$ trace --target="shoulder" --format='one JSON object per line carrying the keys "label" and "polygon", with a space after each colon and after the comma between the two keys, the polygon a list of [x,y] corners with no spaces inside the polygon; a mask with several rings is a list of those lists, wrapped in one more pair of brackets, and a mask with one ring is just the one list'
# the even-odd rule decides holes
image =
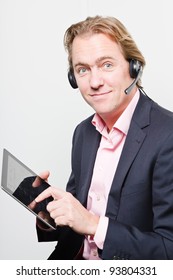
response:
{"label": "shoulder", "polygon": [[81,145],[82,143],[86,143],[86,145],[90,145],[95,141],[99,141],[101,136],[99,132],[97,131],[95,127],[92,123],[92,121],[94,114],[88,117],[88,118],[84,120],[76,126],[76,127],[73,134],[73,138],[72,140],[73,144]]}
{"label": "shoulder", "polygon": [[173,130],[173,112],[161,106],[157,103],[153,101],[152,105],[151,116],[151,120],[153,119],[158,126],[162,126],[170,128],[172,127]]}
{"label": "shoulder", "polygon": [[136,122],[140,125],[144,127],[147,125],[151,125],[152,124],[157,126],[158,127],[163,126],[168,127],[173,126],[173,112],[163,107],[153,100],[147,96],[146,96],[142,94],[141,93],[139,101],[136,108],[134,116]]}
{"label": "shoulder", "polygon": [[92,123],[92,120],[94,116],[94,114],[90,116],[78,124],[75,129],[75,133],[79,132],[81,133],[83,132],[84,134],[87,130],[87,132],[90,131],[95,130],[95,128]]}
{"label": "shoulder", "polygon": [[144,129],[146,129],[148,137],[155,139],[155,143],[156,142],[162,143],[163,146],[164,142],[165,144],[167,139],[172,139],[173,142],[173,112],[155,102],[155,101],[145,97],[146,103],[149,109],[148,112],[148,122],[146,126],[143,126]]}

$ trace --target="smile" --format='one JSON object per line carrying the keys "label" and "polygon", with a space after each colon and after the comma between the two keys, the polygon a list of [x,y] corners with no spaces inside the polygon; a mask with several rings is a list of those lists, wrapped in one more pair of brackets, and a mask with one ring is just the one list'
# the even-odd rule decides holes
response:
{"label": "smile", "polygon": [[109,90],[108,92],[98,93],[92,94],[89,96],[93,97],[97,97],[95,98],[105,96],[109,94],[110,92]]}

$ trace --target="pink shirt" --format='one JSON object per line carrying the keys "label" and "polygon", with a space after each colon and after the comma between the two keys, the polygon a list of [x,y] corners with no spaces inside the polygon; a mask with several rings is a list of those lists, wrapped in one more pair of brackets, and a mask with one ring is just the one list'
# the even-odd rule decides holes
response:
{"label": "pink shirt", "polygon": [[95,114],[92,123],[100,133],[102,135],[100,145],[97,152],[91,183],[90,188],[88,195],[87,205],[87,209],[91,212],[99,216],[100,216],[99,222],[96,233],[94,237],[86,236],[84,243],[84,250],[83,255],[84,259],[92,260],[94,259],[99,260],[97,248],[103,249],[104,242],[108,225],[108,219],[105,215],[107,204],[108,197],[113,179],[119,160],[130,124],[133,113],[136,107],[137,103],[139,99],[139,91],[137,91],[133,98],[127,107],[119,118],[114,125],[111,131],[108,134],[107,127],[98,114]]}

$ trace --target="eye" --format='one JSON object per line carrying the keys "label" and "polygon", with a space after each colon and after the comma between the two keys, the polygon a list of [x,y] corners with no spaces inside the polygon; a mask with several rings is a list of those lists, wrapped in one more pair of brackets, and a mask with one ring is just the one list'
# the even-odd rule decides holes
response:
{"label": "eye", "polygon": [[82,75],[86,73],[87,72],[87,68],[83,67],[79,68],[78,71],[79,75]]}
{"label": "eye", "polygon": [[105,64],[104,62],[103,68],[106,70],[110,70],[111,69],[113,65],[111,63],[107,62]]}

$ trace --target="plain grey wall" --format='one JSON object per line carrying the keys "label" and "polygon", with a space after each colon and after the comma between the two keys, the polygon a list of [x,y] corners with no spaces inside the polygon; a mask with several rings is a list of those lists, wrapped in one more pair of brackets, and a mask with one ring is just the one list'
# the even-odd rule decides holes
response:
{"label": "plain grey wall", "polygon": [[[63,36],[67,27],[73,23],[83,19],[90,15],[110,15],[119,18],[126,26],[146,58],[147,64],[143,76],[143,85],[148,95],[163,106],[173,110],[172,91],[172,66],[173,62],[172,41],[172,30],[173,22],[171,6],[171,0],[159,1],[155,0],[151,1],[123,0],[119,1],[113,0],[102,1],[98,0],[63,0],[62,6],[58,0],[0,0],[0,127],[1,131],[0,142],[0,159],[2,163],[2,151],[4,146],[37,173],[44,170],[50,170],[51,174],[49,182],[54,185],[64,189],[70,172],[71,139],[74,128],[82,120],[94,111],[83,101],[78,90],[73,90],[68,83],[67,76],[67,57],[63,45]],[[1,190],[0,191],[0,259],[46,259],[56,243],[37,243],[35,227],[35,217]]]}

